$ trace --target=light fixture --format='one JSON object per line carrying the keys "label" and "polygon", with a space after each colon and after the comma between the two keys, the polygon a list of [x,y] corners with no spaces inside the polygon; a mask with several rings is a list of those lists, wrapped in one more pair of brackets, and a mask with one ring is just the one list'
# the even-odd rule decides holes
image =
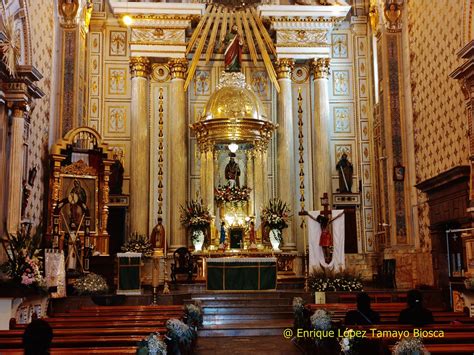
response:
{"label": "light fixture", "polygon": [[228,145],[229,150],[233,153],[235,153],[238,149],[238,145],[236,143],[232,142],[232,143]]}
{"label": "light fixture", "polygon": [[122,17],[122,19],[123,23],[127,26],[130,26],[133,22],[133,18],[129,15],[126,15]]}

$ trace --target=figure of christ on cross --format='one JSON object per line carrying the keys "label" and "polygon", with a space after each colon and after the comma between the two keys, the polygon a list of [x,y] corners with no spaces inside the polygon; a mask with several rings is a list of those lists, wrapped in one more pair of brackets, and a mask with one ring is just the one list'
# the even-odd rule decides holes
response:
{"label": "figure of christ on cross", "polygon": [[330,229],[331,223],[344,214],[340,213],[337,217],[331,219],[332,213],[329,207],[328,197],[327,193],[324,192],[322,200],[326,202],[322,203],[323,207],[323,211],[315,218],[309,214],[305,213],[312,219],[319,223],[321,227],[321,234],[319,244],[323,250],[325,261],[326,263],[330,263],[332,258],[333,238]]}

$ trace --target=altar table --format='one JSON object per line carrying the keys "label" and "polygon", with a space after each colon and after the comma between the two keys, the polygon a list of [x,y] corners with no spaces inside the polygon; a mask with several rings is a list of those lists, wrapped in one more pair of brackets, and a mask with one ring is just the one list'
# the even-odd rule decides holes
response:
{"label": "altar table", "polygon": [[207,258],[207,279],[206,277],[207,290],[223,290],[227,291],[250,290],[275,290],[277,279],[277,259],[273,257],[264,258],[252,257],[246,258]]}

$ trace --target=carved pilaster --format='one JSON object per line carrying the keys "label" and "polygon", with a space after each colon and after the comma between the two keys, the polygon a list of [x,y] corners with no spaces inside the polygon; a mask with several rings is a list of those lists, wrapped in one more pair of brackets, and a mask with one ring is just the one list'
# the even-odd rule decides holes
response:
{"label": "carved pilaster", "polygon": [[294,68],[294,60],[289,58],[282,58],[275,62],[275,69],[277,74],[277,78],[280,79],[291,79],[291,75]]}
{"label": "carved pilaster", "polygon": [[173,79],[185,79],[185,75],[187,71],[188,63],[187,59],[185,58],[173,58],[175,59],[171,59],[168,63],[170,70],[172,80]]}
{"label": "carved pilaster", "polygon": [[129,62],[130,72],[131,72],[132,78],[137,77],[144,77],[144,78],[148,77],[148,76],[150,72],[150,62],[148,58],[146,57],[131,57]]}
{"label": "carved pilaster", "polygon": [[313,71],[315,80],[316,79],[328,79],[328,78],[330,74],[330,59],[328,58],[316,58],[311,64]]}

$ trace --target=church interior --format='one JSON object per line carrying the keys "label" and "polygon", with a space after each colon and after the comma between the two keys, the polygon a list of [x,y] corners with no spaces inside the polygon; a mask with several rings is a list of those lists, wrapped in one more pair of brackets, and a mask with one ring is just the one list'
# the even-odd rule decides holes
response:
{"label": "church interior", "polygon": [[0,354],[346,354],[474,354],[474,112],[474,0],[1,0],[0,27],[0,278]]}

